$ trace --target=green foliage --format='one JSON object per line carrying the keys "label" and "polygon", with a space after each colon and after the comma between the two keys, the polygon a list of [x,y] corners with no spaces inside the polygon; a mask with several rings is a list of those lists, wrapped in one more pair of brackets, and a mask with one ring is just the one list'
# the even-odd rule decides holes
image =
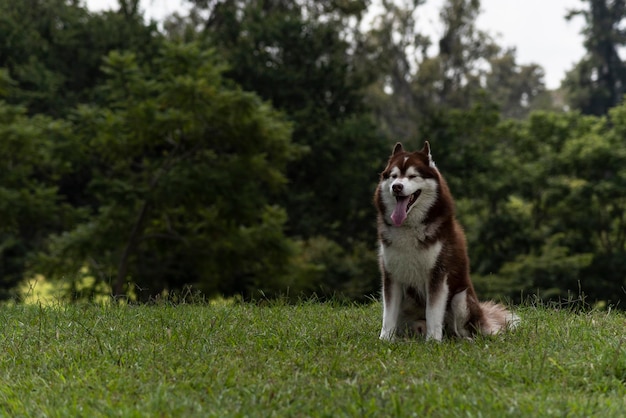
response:
{"label": "green foliage", "polygon": [[344,246],[350,241],[371,240],[374,230],[372,220],[374,213],[370,201],[377,178],[376,173],[381,155],[385,154],[386,148],[364,104],[363,91],[366,86],[368,73],[359,66],[346,33],[357,37],[357,32],[350,32],[350,18],[358,21],[365,9],[365,2],[297,1],[224,1],[207,8],[210,16],[206,24],[206,40],[226,57],[231,66],[227,75],[248,90],[252,90],[284,112],[293,123],[293,142],[308,151],[306,155],[288,165],[289,192],[284,194],[280,202],[288,212],[288,234],[304,239],[322,234]]}
{"label": "green foliage", "polygon": [[141,16],[110,12],[93,15],[77,1],[57,0],[42,0],[22,1],[0,0],[0,55],[0,67],[6,67],[16,84],[9,97],[10,102],[26,106],[30,114],[41,113],[64,118],[68,111],[78,103],[97,99],[93,90],[104,78],[100,70],[103,56],[113,49],[131,49],[143,56],[154,55],[160,41],[154,24],[144,25]]}
{"label": "green foliage", "polygon": [[165,45],[156,60],[140,66],[134,54],[112,53],[106,58],[104,71],[110,77],[99,93],[107,98],[107,107],[81,106],[73,116],[81,170],[87,173],[85,199],[93,209],[89,217],[71,230],[54,238],[44,264],[50,274],[64,274],[79,279],[83,266],[89,266],[87,273],[111,282],[116,295],[120,295],[130,290],[126,285],[136,286],[138,295],[142,300],[189,283],[208,293],[247,293],[264,285],[264,280],[277,281],[285,272],[292,246],[281,233],[285,217],[283,211],[271,205],[271,197],[286,184],[282,170],[295,151],[289,142],[290,127],[280,115],[256,97],[221,81],[222,69],[211,52],[198,50],[197,45]]}
{"label": "green foliage", "polygon": [[626,161],[621,141],[623,106],[612,110],[612,120],[609,124],[605,119],[585,117],[575,114],[535,113],[525,122],[506,122],[494,131],[485,132],[498,135],[497,142],[483,152],[483,158],[488,161],[484,180],[468,171],[473,194],[484,193],[484,199],[474,200],[469,196],[460,203],[473,214],[466,217],[470,251],[479,289],[495,289],[497,294],[508,286],[510,297],[519,298],[522,293],[537,292],[544,297],[564,298],[570,292],[582,292],[593,301],[601,300],[619,303],[626,277],[622,261],[626,251],[623,222],[624,205],[623,168]]}
{"label": "green foliage", "polygon": [[0,414],[10,416],[199,416],[381,416],[401,417],[416,414],[423,416],[588,416],[621,417],[624,411],[626,356],[623,338],[624,313],[595,311],[579,313],[548,307],[525,307],[518,310],[524,321],[514,333],[471,341],[448,340],[441,343],[426,343],[421,341],[379,342],[381,305],[349,306],[303,302],[295,305],[272,303],[259,305],[218,302],[176,305],[165,302],[150,306],[109,306],[75,305],[3,307],[0,319],[0,372],[4,379],[0,400]]}
{"label": "green foliage", "polygon": [[[311,238],[304,242],[300,242],[299,255],[295,264],[296,268],[295,276],[303,278],[302,283],[306,283],[305,294],[313,294],[322,300],[343,300],[363,302],[369,301],[377,294],[380,281],[377,256],[369,247],[362,243],[355,243],[346,249],[335,242],[321,236]],[[301,297],[303,295],[293,295]]]}
{"label": "green foliage", "polygon": [[48,234],[62,229],[70,224],[74,213],[58,195],[56,181],[60,175],[68,170],[67,163],[62,158],[70,133],[70,128],[67,123],[49,118],[41,115],[32,117],[27,116],[25,108],[10,105],[0,100],[0,155],[2,155],[0,174],[0,253],[0,299],[4,299],[11,295],[11,290],[23,277],[29,255],[33,252],[41,249]]}
{"label": "green foliage", "polygon": [[378,291],[378,271],[375,254],[371,248],[375,234],[373,219],[375,215],[371,199],[386,146],[365,104],[364,91],[371,76],[369,68],[365,68],[352,50],[360,35],[353,23],[360,20],[367,4],[361,1],[342,2],[322,1],[226,1],[214,3],[195,2],[207,17],[202,38],[228,60],[231,68],[224,74],[248,90],[252,90],[284,112],[293,125],[292,141],[305,153],[287,165],[288,188],[277,201],[287,212],[286,233],[300,242],[291,270],[290,279],[283,283],[283,293],[298,297],[301,291],[321,297],[336,296],[361,300]]}
{"label": "green foliage", "polygon": [[585,26],[582,32],[584,39],[585,55],[567,75],[563,83],[567,93],[570,106],[585,114],[606,115],[611,108],[622,102],[622,97],[626,91],[626,67],[620,56],[619,51],[626,43],[626,37],[622,28],[624,19],[626,15],[626,4],[622,1],[596,0],[582,0],[584,6],[569,12],[567,16],[568,20],[578,16],[583,17],[585,21]]}
{"label": "green foliage", "polygon": [[[478,28],[476,22],[480,9],[480,2],[473,0],[449,0],[442,3],[440,14],[440,22],[443,28],[438,39],[421,32],[420,22],[422,1],[383,2],[383,9],[378,10],[372,26],[359,46],[364,66],[369,67],[375,81],[369,89],[367,98],[374,110],[381,130],[394,140],[412,141],[430,139],[432,134],[436,134],[438,128],[433,126],[433,119],[445,118],[448,111],[457,110],[470,113],[478,106],[494,107],[503,117],[523,119],[534,109],[551,109],[552,103],[543,81],[544,72],[537,64],[521,65],[517,63],[514,50],[501,48],[490,34]],[[439,48],[432,48],[434,43]]]}
{"label": "green foliage", "polygon": [[[436,162],[450,184],[467,237],[474,278],[481,297],[521,297],[529,292],[556,299],[581,291],[592,301],[619,305],[626,286],[626,150],[626,106],[616,106],[625,83],[616,50],[623,42],[619,29],[624,9],[620,2],[592,1],[570,15],[587,18],[586,45],[589,53],[570,77],[570,92],[583,112],[605,117],[552,112],[540,66],[517,64],[514,50],[503,48],[475,24],[481,7],[477,0],[446,0],[441,9],[442,32],[437,39],[422,34],[418,19],[423,1],[384,2],[376,9],[369,1],[248,0],[194,1],[190,15],[170,18],[162,35],[154,23],[145,24],[136,0],[119,2],[119,12],[90,13],[77,1],[58,0],[18,2],[0,0],[0,129],[0,151],[4,157],[0,181],[0,298],[6,298],[22,277],[44,272],[48,280],[63,279],[63,288],[89,295],[102,288],[144,300],[189,286],[206,294],[242,294],[247,298],[297,298],[304,294],[362,301],[379,292],[372,193],[393,142],[401,139],[408,148],[420,149],[424,139],[430,140]],[[363,25],[365,16],[373,17],[372,25]]]}

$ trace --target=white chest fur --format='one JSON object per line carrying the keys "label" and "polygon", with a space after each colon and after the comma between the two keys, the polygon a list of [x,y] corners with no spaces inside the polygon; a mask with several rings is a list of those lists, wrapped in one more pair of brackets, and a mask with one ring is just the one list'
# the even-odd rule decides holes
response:
{"label": "white chest fur", "polygon": [[414,286],[424,296],[426,292],[426,286],[430,278],[430,274],[437,261],[442,248],[442,244],[440,240],[426,246],[419,241],[416,233],[408,228],[390,228],[389,235],[391,245],[387,246],[381,244],[380,250],[385,269],[390,273],[392,278],[401,283]]}

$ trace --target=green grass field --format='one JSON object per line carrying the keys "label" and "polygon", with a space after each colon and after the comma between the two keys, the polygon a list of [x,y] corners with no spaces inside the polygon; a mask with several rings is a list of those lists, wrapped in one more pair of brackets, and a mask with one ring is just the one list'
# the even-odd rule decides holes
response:
{"label": "green grass field", "polygon": [[262,305],[228,303],[174,304],[162,303],[151,306],[62,305],[45,307],[29,305],[2,306],[0,310],[0,415],[14,417],[121,416],[125,417],[234,416],[268,417],[437,416],[501,417],[506,416],[572,416],[623,417],[626,413],[626,316],[622,313],[599,311],[577,313],[545,307],[526,307],[517,309],[524,322],[514,333],[469,341],[449,340],[439,343],[418,341],[382,342],[378,340],[381,305],[357,306],[303,302],[296,305],[273,303]]}

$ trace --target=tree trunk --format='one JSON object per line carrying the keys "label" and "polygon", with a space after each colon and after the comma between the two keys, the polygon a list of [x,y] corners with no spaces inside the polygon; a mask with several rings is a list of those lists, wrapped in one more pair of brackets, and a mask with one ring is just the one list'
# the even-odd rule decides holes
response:
{"label": "tree trunk", "polygon": [[143,225],[149,208],[149,203],[147,199],[142,205],[141,209],[132,229],[131,234],[125,247],[120,260],[117,271],[117,276],[114,285],[114,295],[116,298],[125,294],[124,287],[126,276],[127,276],[129,259],[131,254],[135,252],[139,237],[143,229]]}

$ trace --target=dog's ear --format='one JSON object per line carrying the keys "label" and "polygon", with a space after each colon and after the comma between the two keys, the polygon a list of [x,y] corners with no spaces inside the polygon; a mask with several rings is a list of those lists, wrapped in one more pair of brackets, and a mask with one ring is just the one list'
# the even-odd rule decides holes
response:
{"label": "dog's ear", "polygon": [[392,155],[394,155],[396,154],[404,151],[404,149],[401,143],[399,142],[397,142],[394,147]]}
{"label": "dog's ear", "polygon": [[436,167],[436,166],[432,157],[430,145],[428,141],[425,141],[422,149],[421,152],[427,155],[429,164],[429,166],[434,167],[432,168]]}

